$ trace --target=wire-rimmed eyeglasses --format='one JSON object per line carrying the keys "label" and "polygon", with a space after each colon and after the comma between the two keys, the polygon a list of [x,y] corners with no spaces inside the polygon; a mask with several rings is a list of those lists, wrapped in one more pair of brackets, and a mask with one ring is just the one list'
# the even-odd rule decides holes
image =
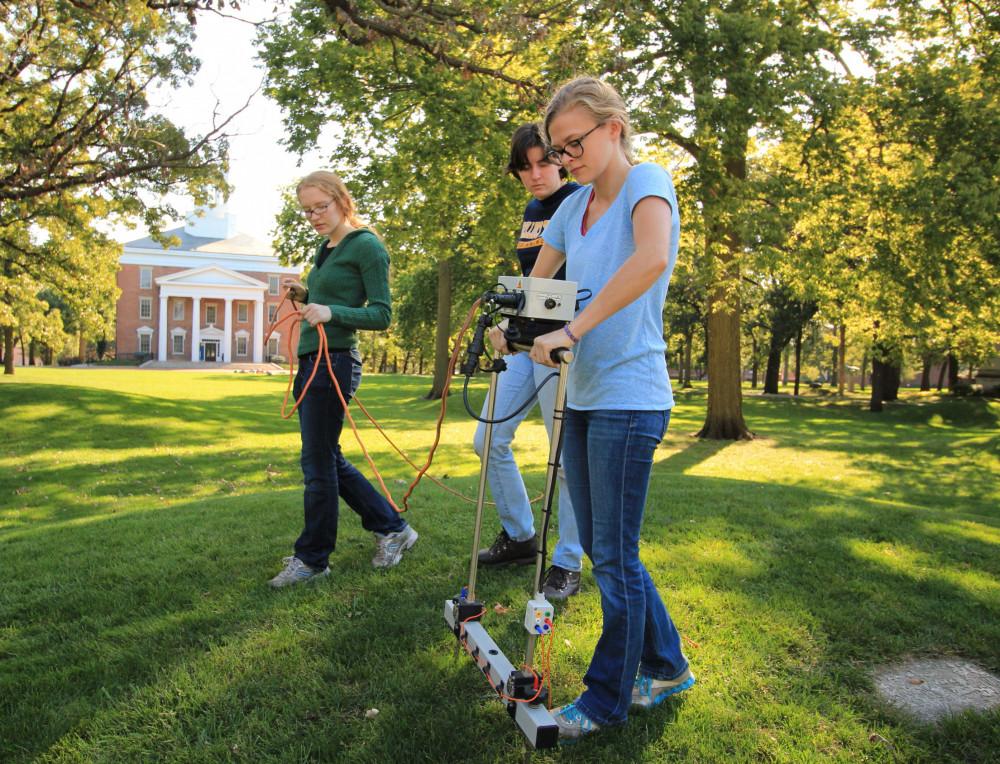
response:
{"label": "wire-rimmed eyeglasses", "polygon": [[333,201],[319,205],[309,209],[302,209],[301,212],[304,218],[309,219],[315,215],[321,215],[326,212],[329,207],[333,204]]}

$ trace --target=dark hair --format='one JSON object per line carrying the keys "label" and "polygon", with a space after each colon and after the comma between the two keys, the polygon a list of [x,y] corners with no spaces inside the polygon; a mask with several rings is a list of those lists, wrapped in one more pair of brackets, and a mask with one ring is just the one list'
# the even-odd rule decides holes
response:
{"label": "dark hair", "polygon": [[[525,169],[529,166],[527,155],[530,149],[537,147],[542,149],[543,156],[547,148],[542,138],[540,127],[537,123],[528,123],[520,126],[515,132],[511,139],[510,154],[506,171],[516,177],[518,172]],[[564,167],[560,167],[559,174],[561,178],[566,179],[568,174]]]}

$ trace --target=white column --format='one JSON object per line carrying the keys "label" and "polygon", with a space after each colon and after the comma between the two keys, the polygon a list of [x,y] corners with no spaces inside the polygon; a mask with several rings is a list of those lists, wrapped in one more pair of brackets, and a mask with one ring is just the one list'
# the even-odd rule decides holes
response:
{"label": "white column", "polygon": [[226,296],[225,301],[224,328],[224,335],[222,347],[223,360],[227,363],[233,362],[232,349],[231,318],[233,298]]}
{"label": "white column", "polygon": [[196,363],[199,359],[200,335],[200,297],[193,296],[192,315],[191,355],[191,360]]}
{"label": "white column", "polygon": [[167,352],[167,314],[168,316],[167,308],[168,298],[161,295],[159,301],[159,317],[157,329],[158,335],[158,350],[157,357],[158,361],[168,361]]}
{"label": "white column", "polygon": [[263,333],[264,311],[264,303],[263,299],[258,297],[254,301],[253,349],[253,363],[261,363],[263,359]]}

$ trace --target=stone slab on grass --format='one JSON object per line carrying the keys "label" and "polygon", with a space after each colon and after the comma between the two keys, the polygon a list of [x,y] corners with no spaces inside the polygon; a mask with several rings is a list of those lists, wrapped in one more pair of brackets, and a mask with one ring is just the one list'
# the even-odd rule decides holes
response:
{"label": "stone slab on grass", "polygon": [[954,657],[917,659],[879,669],[875,673],[875,685],[880,696],[891,705],[926,723],[933,723],[947,716],[970,710],[981,712],[1000,706],[1000,678],[969,661]]}

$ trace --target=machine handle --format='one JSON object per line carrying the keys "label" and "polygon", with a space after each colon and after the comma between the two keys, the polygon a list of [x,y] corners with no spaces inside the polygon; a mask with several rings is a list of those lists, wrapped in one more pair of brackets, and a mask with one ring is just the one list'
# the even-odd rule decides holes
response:
{"label": "machine handle", "polygon": [[568,364],[572,362],[574,355],[571,348],[556,348],[551,351],[550,356],[553,362],[560,363],[564,361]]}

